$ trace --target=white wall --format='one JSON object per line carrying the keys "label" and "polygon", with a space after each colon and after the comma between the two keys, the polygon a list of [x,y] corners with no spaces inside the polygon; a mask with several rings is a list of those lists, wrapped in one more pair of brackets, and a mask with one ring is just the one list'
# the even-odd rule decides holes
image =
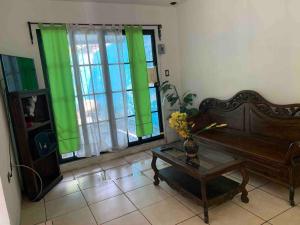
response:
{"label": "white wall", "polygon": [[7,225],[9,225],[10,224],[8,212],[6,205],[6,202],[4,194],[2,185],[1,178],[0,179],[0,224]]}
{"label": "white wall", "polygon": [[[90,2],[80,3],[80,2],[45,0],[1,0],[0,5],[0,53],[30,57],[35,59],[39,80],[40,87],[43,87],[42,74],[39,55],[37,48],[31,45],[27,25],[27,21],[40,22],[55,22],[78,23],[99,23],[118,24],[122,23],[137,24],[163,24],[162,32],[163,38],[162,42],[166,44],[166,48],[167,54],[160,57],[161,80],[166,78],[162,75],[165,69],[169,69],[171,74],[168,79],[175,83],[180,89],[179,68],[179,54],[178,41],[177,18],[176,8],[172,7],[147,6],[139,5],[115,4],[110,4]],[[167,130],[168,140],[173,140],[174,136],[172,131]]]}
{"label": "white wall", "polygon": [[[31,0],[0,0],[0,53],[20,56],[34,58],[36,63],[39,80],[39,84],[43,87],[43,76],[40,67],[40,60],[39,55],[35,47],[31,45],[27,25],[27,21],[42,22],[90,23],[102,23],[117,24],[121,23],[140,24],[162,24],[163,28],[162,32],[163,36],[163,41],[166,45],[167,54],[160,58],[161,70],[169,69],[171,74],[170,80],[179,85],[179,65],[178,42],[178,35],[176,15],[176,9],[169,7],[147,6],[117,4],[85,3],[65,1]],[[7,130],[4,124],[3,107],[0,103],[0,141],[1,145],[0,154],[0,169],[4,194],[5,194],[7,207],[11,220],[11,224],[18,224],[19,217],[20,201],[15,180],[12,185],[8,185],[6,177],[8,170],[8,141]]]}
{"label": "white wall", "polygon": [[208,97],[228,98],[240,90],[249,89],[256,90],[268,99],[276,103],[289,103],[300,102],[300,0],[189,0],[178,7],[178,19],[179,27],[182,82],[183,89],[196,91],[200,96],[199,100]]}
{"label": "white wall", "polygon": [[21,198],[19,185],[18,180],[18,176],[15,170],[13,172],[13,176],[10,184],[8,181],[7,175],[10,170],[9,161],[9,135],[2,99],[0,99],[0,211],[0,225],[8,225],[10,224],[15,225],[19,225],[20,215]]}
{"label": "white wall", "polygon": [[36,54],[35,48],[31,45],[28,32],[27,21],[44,22],[88,23],[110,23],[117,24],[121,23],[146,24],[163,24],[163,42],[166,44],[167,54],[161,58],[162,66],[163,71],[165,68],[170,69],[172,80],[176,81],[179,69],[178,50],[178,36],[176,14],[176,9],[172,7],[144,6],[140,5],[111,4],[87,2],[85,3],[66,1],[30,0],[1,0],[0,5],[0,53],[30,57],[34,57],[38,64],[40,60],[38,54]]}

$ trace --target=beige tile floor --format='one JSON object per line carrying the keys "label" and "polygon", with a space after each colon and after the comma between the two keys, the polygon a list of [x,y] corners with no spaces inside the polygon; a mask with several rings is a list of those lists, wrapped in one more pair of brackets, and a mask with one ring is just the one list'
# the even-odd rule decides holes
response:
{"label": "beige tile floor", "polygon": [[[149,151],[147,151],[108,162],[93,165],[66,173],[62,182],[46,195],[42,201],[33,203],[24,200],[22,206],[21,225],[152,225],[204,225],[202,210],[193,200],[186,198],[163,182],[156,188],[152,183],[151,156]],[[262,224],[283,225],[300,225],[300,190],[296,191],[296,201],[298,205],[292,208],[288,202],[288,189],[253,175],[250,175],[250,181],[248,187],[250,201],[247,205],[240,201],[239,196],[221,205],[212,207],[209,211],[210,225],[258,225]],[[240,181],[240,176],[236,173],[230,173],[227,177]],[[167,164],[159,160],[158,167],[163,169]]]}

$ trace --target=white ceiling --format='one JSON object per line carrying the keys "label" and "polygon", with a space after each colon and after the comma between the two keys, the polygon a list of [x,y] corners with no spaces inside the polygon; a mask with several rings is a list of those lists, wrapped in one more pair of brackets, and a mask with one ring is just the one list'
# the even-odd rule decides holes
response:
{"label": "white ceiling", "polygon": [[167,6],[171,5],[170,4],[170,2],[175,2],[179,3],[183,1],[184,0],[59,0],[62,1],[69,1],[86,2],[93,2],[116,3],[133,4],[154,5]]}

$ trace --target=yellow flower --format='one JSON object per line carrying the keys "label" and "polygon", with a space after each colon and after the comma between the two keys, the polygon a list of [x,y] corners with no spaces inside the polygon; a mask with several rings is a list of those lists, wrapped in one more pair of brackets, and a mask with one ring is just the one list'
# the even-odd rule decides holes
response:
{"label": "yellow flower", "polygon": [[[195,126],[195,123],[187,121],[187,117],[188,117],[186,113],[185,113],[176,112],[172,113],[169,119],[169,123],[170,127],[174,129],[178,134],[180,136],[185,139],[190,137],[192,134],[191,135],[192,128],[196,127]],[[197,133],[205,131],[216,128],[220,128],[225,127],[228,125],[226,124],[222,124],[212,123],[203,129],[197,132]]]}
{"label": "yellow flower", "polygon": [[190,135],[190,124],[191,123],[187,122],[187,115],[186,113],[174,112],[173,114],[172,112],[170,119],[169,118],[169,123],[170,127],[176,130],[176,131],[181,137],[186,138]]}

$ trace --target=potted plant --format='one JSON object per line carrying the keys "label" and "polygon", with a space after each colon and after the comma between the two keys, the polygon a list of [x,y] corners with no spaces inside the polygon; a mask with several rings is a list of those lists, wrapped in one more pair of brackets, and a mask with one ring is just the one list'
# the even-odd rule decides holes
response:
{"label": "potted plant", "polygon": [[194,100],[196,99],[197,95],[193,93],[189,92],[184,93],[182,97],[179,96],[176,86],[172,84],[168,81],[164,81],[161,85],[160,89],[167,100],[170,103],[171,107],[178,103],[179,107],[179,111],[174,111],[176,112],[171,113],[169,120],[169,126],[174,129],[180,137],[184,139],[184,149],[186,153],[187,159],[189,159],[197,157],[198,149],[198,144],[194,139],[194,135],[211,129],[224,127],[228,124],[221,124],[213,123],[199,131],[192,133],[192,130],[195,125],[194,123],[188,120],[188,118],[196,115],[199,113],[198,109],[193,107]]}
{"label": "potted plant", "polygon": [[199,113],[198,109],[193,107],[194,100],[196,99],[197,95],[193,93],[189,92],[184,93],[182,97],[179,96],[176,86],[172,84],[168,81],[165,81],[161,84],[160,89],[161,91],[164,96],[170,104],[171,106],[172,107],[177,104],[179,105],[179,111],[182,113],[186,113],[189,117],[197,115]]}

